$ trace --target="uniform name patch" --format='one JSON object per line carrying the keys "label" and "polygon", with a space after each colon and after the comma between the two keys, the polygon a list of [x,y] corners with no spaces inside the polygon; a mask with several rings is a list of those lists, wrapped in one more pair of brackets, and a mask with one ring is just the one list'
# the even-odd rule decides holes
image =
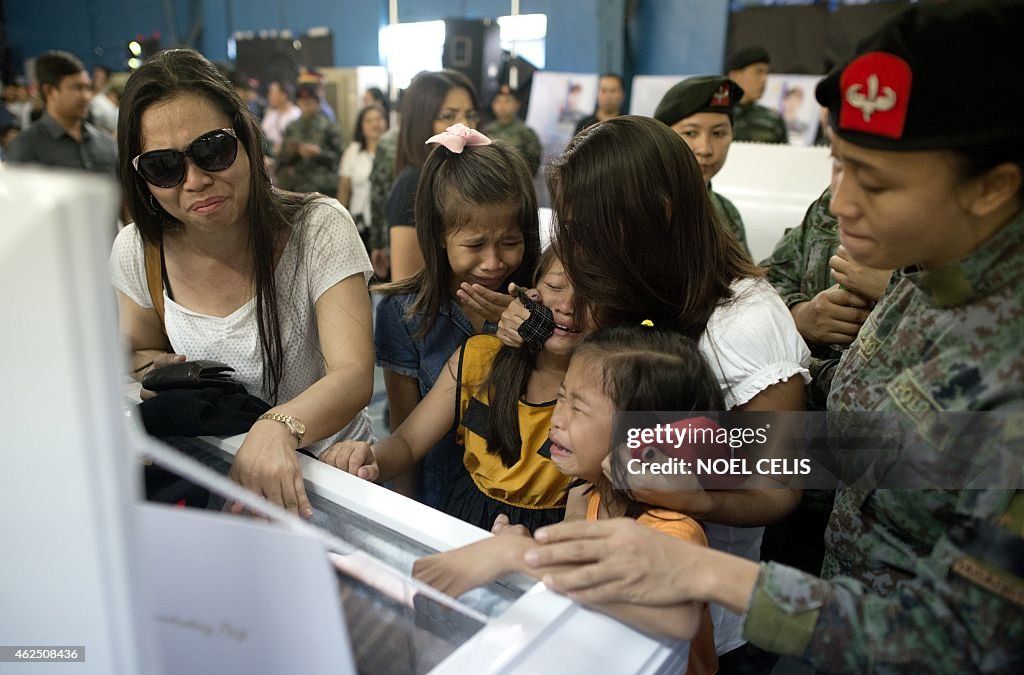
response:
{"label": "uniform name patch", "polygon": [[955,573],[997,595],[1024,607],[1024,581],[992,570],[970,557],[965,557],[954,561],[951,568]]}

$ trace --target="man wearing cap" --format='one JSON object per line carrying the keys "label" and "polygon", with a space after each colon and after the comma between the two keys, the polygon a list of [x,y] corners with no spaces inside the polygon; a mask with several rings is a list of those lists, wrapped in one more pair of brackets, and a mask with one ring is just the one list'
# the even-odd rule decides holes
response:
{"label": "man wearing cap", "polygon": [[689,78],[673,86],[663,97],[656,109],[654,117],[672,128],[684,141],[694,154],[708,188],[710,199],[722,221],[749,255],[744,226],[739,212],[729,200],[712,190],[710,181],[724,166],[733,137],[733,112],[737,103],[743,95],[743,90],[734,82],[727,78],[719,76],[702,76]]}
{"label": "man wearing cap", "polygon": [[267,95],[268,107],[265,112],[261,124],[261,128],[266,138],[271,145],[272,152],[275,157],[280,153],[285,130],[290,124],[301,116],[301,111],[292,101],[295,95],[295,87],[289,82],[272,81],[268,84]]}
{"label": "man wearing cap", "polygon": [[[545,576],[547,586],[589,603],[615,601],[663,605],[694,600],[720,603],[745,615],[743,635],[755,645],[800,659],[818,670],[852,672],[1022,672],[1024,650],[1024,305],[1024,119],[1005,114],[1024,105],[1024,90],[1006,85],[1018,76],[1020,57],[1016,36],[1024,22],[1024,2],[968,1],[914,4],[859,46],[855,57],[829,74],[815,90],[835,135],[831,207],[848,254],[860,265],[897,268],[898,282],[882,298],[839,364],[828,407],[848,421],[866,413],[885,413],[922,444],[894,449],[895,464],[839,489],[827,533],[822,579],[771,562],[760,564],[658,537],[621,520],[536,531],[535,539],[548,544],[525,554],[528,564],[592,563],[578,570]],[[887,480],[901,469],[923,469],[913,490]],[[966,438],[956,434],[958,422],[977,432]],[[1001,93],[1000,105],[984,105],[994,91]],[[910,450],[917,453],[912,464],[900,463]],[[950,468],[966,468],[962,477],[949,472]]]}
{"label": "man wearing cap", "polygon": [[298,192],[318,192],[331,196],[337,195],[338,169],[342,150],[339,130],[322,114],[316,83],[303,83],[297,88],[296,99],[302,115],[286,128],[277,165],[276,176],[278,186],[286,190]]}
{"label": "man wearing cap", "polygon": [[734,140],[784,144],[788,143],[788,134],[785,122],[780,114],[756,102],[763,96],[769,70],[770,58],[767,52],[761,47],[747,47],[736,52],[728,61],[727,70],[728,77],[739,85],[744,93],[734,113]]}

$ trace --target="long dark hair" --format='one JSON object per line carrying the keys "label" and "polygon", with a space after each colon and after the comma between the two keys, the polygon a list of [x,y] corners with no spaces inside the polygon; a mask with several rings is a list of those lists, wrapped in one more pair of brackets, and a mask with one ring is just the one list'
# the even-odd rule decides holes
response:
{"label": "long dark hair", "polygon": [[519,285],[526,285],[535,266],[540,250],[538,208],[530,171],[520,153],[512,146],[499,140],[484,146],[468,146],[460,153],[454,153],[439,144],[430,154],[419,179],[415,202],[415,221],[418,240],[425,266],[414,276],[397,283],[379,286],[375,290],[387,294],[414,293],[415,299],[408,311],[407,318],[419,313],[423,318],[415,337],[422,338],[432,329],[445,298],[450,294],[451,269],[445,248],[446,236],[465,225],[477,207],[495,205],[508,205],[514,208],[524,240],[524,254],[519,268],[507,279]]}
{"label": "long dark hair", "polygon": [[[615,412],[682,411],[720,411],[725,409],[724,397],[714,374],[695,341],[672,329],[619,324],[603,328],[588,336],[573,355],[573,359],[584,359],[600,370],[602,391],[613,403]],[[607,506],[615,505],[624,508],[626,517],[636,518],[652,508],[636,500],[628,490],[613,490],[613,483],[602,476],[595,486]],[[625,486],[624,463],[612,461],[614,484]]]}
{"label": "long dark hair", "polygon": [[385,125],[385,129],[389,129],[389,122],[387,114],[383,107],[375,104],[363,107],[359,112],[356,119],[353,135],[353,140],[359,144],[361,150],[367,150],[366,138],[363,129],[363,122],[366,114],[371,111],[375,111],[379,113],[384,120]]}
{"label": "long dark hair", "polygon": [[118,124],[119,178],[131,213],[144,243],[156,246],[161,245],[163,232],[180,229],[183,225],[174,219],[154,200],[146,182],[134,169],[131,160],[142,151],[141,119],[144,112],[153,105],[180,96],[199,96],[227,116],[250,162],[249,197],[244,216],[248,224],[248,244],[256,304],[256,312],[263,365],[263,387],[275,403],[283,369],[284,358],[274,271],[276,246],[291,228],[290,224],[311,201],[310,196],[280,192],[273,188],[265,166],[262,145],[262,135],[256,120],[230,83],[212,63],[196,51],[189,49],[172,49],[157,54],[132,73],[122,94]]}
{"label": "long dark hair", "polygon": [[[528,349],[503,346],[493,360],[489,375],[484,384],[489,403],[487,451],[500,456],[505,467],[513,467],[522,457],[522,441],[520,432],[518,410],[519,401],[526,393],[530,375],[535,367],[537,354]],[[534,288],[558,259],[550,246],[541,255],[533,280]]]}
{"label": "long dark hair", "polygon": [[718,304],[731,296],[730,285],[735,279],[760,273],[719,220],[708,198],[707,188],[693,154],[682,139],[663,123],[647,117],[621,116],[583,130],[569,144],[563,155],[552,163],[546,175],[556,217],[555,246],[576,292],[576,316],[589,317],[596,326],[618,322],[638,324],[645,318],[696,340],[704,331],[709,318]]}
{"label": "long dark hair", "polygon": [[394,172],[396,176],[407,166],[419,168],[424,165],[430,150],[425,141],[433,135],[433,124],[449,91],[457,86],[466,90],[470,97],[474,108],[478,108],[477,94],[471,81],[464,74],[450,70],[443,70],[434,72],[422,72],[413,79],[402,98],[402,117],[396,153]]}

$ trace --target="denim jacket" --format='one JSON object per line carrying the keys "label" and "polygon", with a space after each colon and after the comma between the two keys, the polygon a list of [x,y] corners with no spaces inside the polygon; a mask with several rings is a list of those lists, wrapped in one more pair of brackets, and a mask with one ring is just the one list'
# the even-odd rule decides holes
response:
{"label": "denim jacket", "polygon": [[[425,396],[435,382],[448,359],[475,333],[469,319],[455,300],[449,296],[445,298],[433,327],[424,338],[418,339],[414,337],[424,317],[419,313],[407,320],[405,314],[414,301],[415,294],[384,295],[376,311],[375,332],[375,349],[377,366],[418,380],[421,397]],[[497,331],[497,323],[485,322],[482,333],[493,334]]]}

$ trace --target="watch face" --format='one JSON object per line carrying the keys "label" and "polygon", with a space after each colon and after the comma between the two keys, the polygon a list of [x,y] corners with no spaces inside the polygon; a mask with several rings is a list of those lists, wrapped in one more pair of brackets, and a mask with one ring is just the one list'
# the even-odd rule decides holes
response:
{"label": "watch face", "polygon": [[300,421],[296,419],[289,419],[288,422],[288,426],[290,430],[297,434],[301,436],[305,433],[305,425]]}

